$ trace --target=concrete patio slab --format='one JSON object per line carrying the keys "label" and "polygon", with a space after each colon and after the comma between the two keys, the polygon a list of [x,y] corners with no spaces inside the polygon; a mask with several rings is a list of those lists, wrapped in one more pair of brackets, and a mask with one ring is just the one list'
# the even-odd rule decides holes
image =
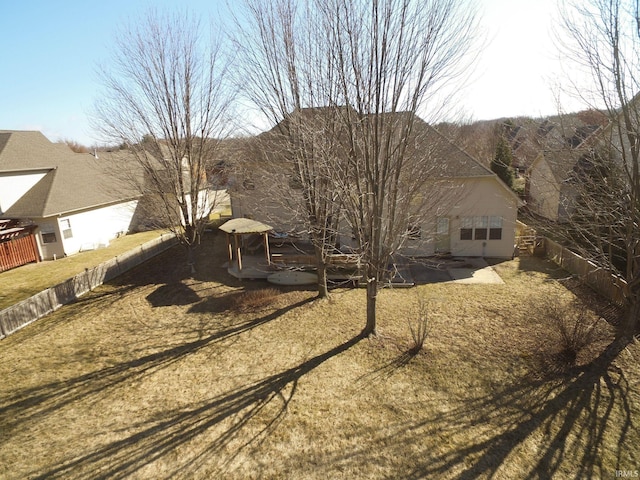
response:
{"label": "concrete patio slab", "polygon": [[449,269],[448,272],[454,283],[475,284],[504,284],[504,282],[496,272],[482,259],[470,259],[469,263],[474,267],[472,268],[457,268]]}
{"label": "concrete patio slab", "polygon": [[[416,284],[443,283],[488,284],[505,284],[499,276],[487,262],[482,258],[464,258],[457,258],[435,262],[421,261],[423,262],[411,262],[408,266],[412,277]],[[448,262],[451,268],[446,268]]]}

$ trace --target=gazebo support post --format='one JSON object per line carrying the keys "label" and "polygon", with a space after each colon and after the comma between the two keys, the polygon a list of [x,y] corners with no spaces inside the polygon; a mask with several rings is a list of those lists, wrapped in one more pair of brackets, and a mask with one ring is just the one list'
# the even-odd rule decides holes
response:
{"label": "gazebo support post", "polygon": [[270,254],[269,243],[268,234],[266,231],[263,235],[264,241],[265,251],[267,262],[267,263],[270,267],[271,264],[270,259]]}
{"label": "gazebo support post", "polygon": [[242,268],[241,247],[238,234],[234,234],[234,238],[235,242],[238,268],[239,273],[242,269]]}
{"label": "gazebo support post", "polygon": [[227,233],[226,236],[229,261],[229,265],[231,266],[233,262],[233,249],[232,244],[231,235]]}
{"label": "gazebo support post", "polygon": [[[271,226],[246,218],[233,218],[220,226],[220,230],[228,234],[229,273],[239,278],[243,278],[242,271],[243,267],[241,250],[243,242],[243,235],[263,235],[265,254],[269,265],[271,265],[271,258],[268,241],[268,232],[272,230]],[[255,271],[259,278],[266,278],[267,271],[263,272]],[[254,273],[250,267],[248,273]]]}

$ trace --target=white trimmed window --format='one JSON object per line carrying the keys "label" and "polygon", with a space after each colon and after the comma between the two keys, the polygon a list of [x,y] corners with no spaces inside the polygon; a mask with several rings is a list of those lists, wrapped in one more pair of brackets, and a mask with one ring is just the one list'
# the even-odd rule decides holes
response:
{"label": "white trimmed window", "polygon": [[460,240],[502,240],[502,233],[503,219],[499,216],[476,216],[474,217],[462,217],[460,220]]}
{"label": "white trimmed window", "polygon": [[49,225],[45,225],[41,227],[41,231],[40,233],[42,241],[43,244],[56,243],[57,241],[56,233],[55,232],[53,226]]}
{"label": "white trimmed window", "polygon": [[473,217],[462,217],[460,227],[460,240],[473,240],[473,227],[474,223],[473,221]]}
{"label": "white trimmed window", "polygon": [[64,220],[60,220],[60,226],[62,233],[62,235],[64,239],[68,239],[73,237],[73,235],[69,219],[62,219]]}
{"label": "white trimmed window", "polygon": [[489,240],[502,240],[502,225],[503,221],[502,217],[498,216],[490,216],[489,219]]}
{"label": "white trimmed window", "polygon": [[418,225],[409,225],[407,229],[407,236],[409,239],[416,240],[421,238],[421,227]]}
{"label": "white trimmed window", "polygon": [[488,216],[475,216],[474,219],[474,229],[475,227],[474,238],[476,240],[486,240],[488,235]]}
{"label": "white trimmed window", "polygon": [[438,217],[436,223],[436,234],[439,235],[448,235],[449,233],[449,218],[445,217]]}

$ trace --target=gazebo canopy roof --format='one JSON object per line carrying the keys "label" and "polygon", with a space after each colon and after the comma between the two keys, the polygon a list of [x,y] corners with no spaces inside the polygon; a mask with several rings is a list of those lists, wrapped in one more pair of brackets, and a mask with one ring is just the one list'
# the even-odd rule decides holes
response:
{"label": "gazebo canopy roof", "polygon": [[219,229],[227,233],[239,234],[243,234],[264,233],[272,230],[273,228],[266,224],[247,218],[234,218],[224,223]]}

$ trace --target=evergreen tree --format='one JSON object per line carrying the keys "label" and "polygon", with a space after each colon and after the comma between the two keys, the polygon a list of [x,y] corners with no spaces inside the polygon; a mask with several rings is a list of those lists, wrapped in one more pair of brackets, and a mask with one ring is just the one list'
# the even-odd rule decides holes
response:
{"label": "evergreen tree", "polygon": [[504,137],[505,136],[501,136],[497,144],[495,156],[491,163],[491,170],[498,175],[498,177],[502,180],[511,188],[513,185],[515,176],[513,167],[512,166],[512,162],[513,158],[510,146]]}

